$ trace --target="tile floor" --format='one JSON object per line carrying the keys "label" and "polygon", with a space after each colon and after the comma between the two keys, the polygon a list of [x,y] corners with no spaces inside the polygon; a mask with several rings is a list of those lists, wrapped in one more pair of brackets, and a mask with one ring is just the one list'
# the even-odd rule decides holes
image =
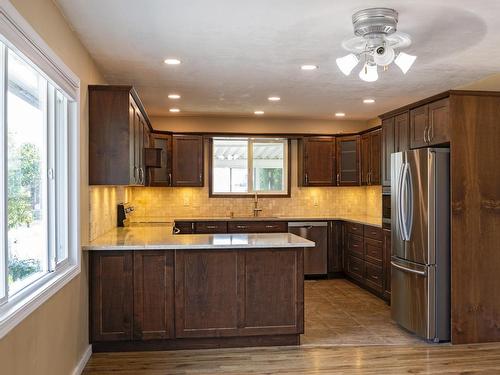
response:
{"label": "tile floor", "polygon": [[390,313],[390,308],[384,301],[354,284],[344,279],[335,279],[331,280],[305,281],[305,333],[301,338],[301,344],[305,346],[330,345],[386,345],[425,344],[425,342],[402,329],[391,320]]}

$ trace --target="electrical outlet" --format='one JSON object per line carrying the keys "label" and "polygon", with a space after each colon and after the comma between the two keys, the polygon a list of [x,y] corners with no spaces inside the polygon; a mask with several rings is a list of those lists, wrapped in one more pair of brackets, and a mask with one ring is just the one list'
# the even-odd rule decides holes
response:
{"label": "electrical outlet", "polygon": [[316,195],[314,198],[313,196],[313,204],[315,207],[319,206],[319,199]]}
{"label": "electrical outlet", "polygon": [[188,196],[184,196],[183,200],[183,204],[185,208],[186,207],[190,206],[190,197]]}

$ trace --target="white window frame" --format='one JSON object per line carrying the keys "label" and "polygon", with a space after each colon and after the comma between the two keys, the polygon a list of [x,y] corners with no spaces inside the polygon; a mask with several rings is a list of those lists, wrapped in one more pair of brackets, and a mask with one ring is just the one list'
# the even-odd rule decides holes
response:
{"label": "white window frame", "polygon": [[[274,138],[253,136],[251,137],[214,137],[212,140],[212,145],[210,157],[213,162],[215,147],[213,145],[213,141],[219,139],[247,141],[247,156],[248,160],[247,165],[247,171],[248,175],[247,179],[249,191],[247,192],[218,192],[214,191],[213,178],[210,184],[210,195],[214,197],[227,197],[236,196],[234,197],[246,196],[253,197],[255,194],[263,196],[288,197],[289,195],[289,168],[291,168],[289,159],[290,143],[288,139],[284,138]],[[283,144],[284,148],[283,162],[284,166],[283,171],[283,176],[284,190],[280,191],[255,191],[253,183],[254,176],[253,175],[253,147],[254,143],[279,143]],[[212,162],[210,174],[213,176],[214,163]]]}
{"label": "white window frame", "polygon": [[[50,83],[68,99],[67,112],[57,113],[57,101],[53,100],[54,108],[49,108],[48,119],[51,115],[68,123],[67,131],[60,132],[58,127],[54,128],[54,138],[58,144],[58,150],[65,154],[48,155],[48,168],[52,168],[57,172],[47,194],[56,196],[56,191],[61,200],[55,201],[48,209],[57,215],[51,214],[54,230],[49,235],[49,272],[19,292],[11,296],[0,294],[0,339],[48,299],[79,274],[81,269],[80,234],[80,165],[79,161],[80,155],[80,80],[50,48],[8,0],[0,0],[0,40],[9,48],[33,64],[36,68]],[[0,276],[4,280],[5,290],[7,285],[7,274],[6,270],[8,252],[7,239],[6,205],[7,199],[6,179],[7,147],[7,132],[5,112],[5,101],[0,101],[0,128],[5,130],[0,134],[0,206]],[[2,63],[0,67],[0,89],[4,88],[7,82],[6,71]],[[56,244],[67,252],[68,258],[62,261],[57,260],[58,252]],[[48,95],[56,95],[56,93],[48,89]]]}

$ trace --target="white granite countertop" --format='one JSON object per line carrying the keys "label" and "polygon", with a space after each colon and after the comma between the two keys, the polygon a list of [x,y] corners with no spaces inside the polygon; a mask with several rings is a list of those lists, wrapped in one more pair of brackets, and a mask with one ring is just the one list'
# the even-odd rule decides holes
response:
{"label": "white granite countertop", "polygon": [[281,248],[297,248],[314,247],[315,243],[293,234],[287,233],[236,234],[205,234],[183,235],[172,235],[171,230],[171,226],[165,225],[149,225],[145,226],[133,226],[121,228],[116,228],[92,241],[87,245],[82,247],[84,251],[105,250],[163,250],[168,249],[172,250],[193,249],[234,249]]}

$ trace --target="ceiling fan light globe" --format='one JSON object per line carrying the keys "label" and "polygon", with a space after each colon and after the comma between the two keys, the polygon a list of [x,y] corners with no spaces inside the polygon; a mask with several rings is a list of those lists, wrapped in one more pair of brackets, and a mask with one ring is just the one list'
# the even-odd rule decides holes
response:
{"label": "ceiling fan light globe", "polygon": [[364,81],[367,82],[374,82],[378,80],[378,78],[377,65],[371,64],[365,64],[359,73],[359,78]]}
{"label": "ceiling fan light globe", "polygon": [[336,63],[338,67],[344,75],[349,76],[351,72],[356,66],[359,62],[359,60],[357,56],[351,53],[343,57],[339,58],[336,59]]}
{"label": "ceiling fan light globe", "polygon": [[407,54],[403,52],[400,52],[396,58],[395,57],[394,63],[400,68],[404,75],[405,74],[409,71],[409,70],[415,61],[417,57],[417,56]]}
{"label": "ceiling fan light globe", "polygon": [[379,53],[379,51],[378,47],[375,52],[373,54],[373,58],[375,63],[380,66],[386,66],[392,63],[395,57],[395,53],[393,48],[388,46],[386,47],[381,47],[383,51],[383,53]]}

